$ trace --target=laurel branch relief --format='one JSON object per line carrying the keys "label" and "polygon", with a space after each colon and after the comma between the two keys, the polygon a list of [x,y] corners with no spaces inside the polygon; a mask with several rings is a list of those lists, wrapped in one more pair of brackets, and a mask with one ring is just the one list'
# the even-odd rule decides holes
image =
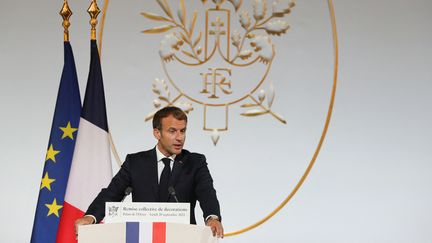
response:
{"label": "laurel branch relief", "polygon": [[[229,4],[233,7],[238,17],[239,24],[242,28],[231,33],[230,43],[234,48],[234,55],[227,57],[220,49],[219,43],[220,36],[226,35],[225,30],[217,27],[223,26],[219,19],[211,24],[216,28],[206,33],[196,28],[199,11],[195,10],[188,16],[185,0],[179,0],[176,16],[167,0],[156,0],[164,15],[146,12],[140,14],[150,20],[162,23],[162,25],[142,31],[147,34],[167,33],[160,43],[159,55],[165,63],[175,60],[187,65],[199,65],[208,61],[217,50],[228,64],[246,66],[259,61],[265,64],[271,63],[275,53],[275,47],[271,40],[271,36],[279,37],[287,32],[290,26],[283,18],[290,13],[295,6],[295,2],[289,1],[276,0],[269,3],[265,0],[252,0],[252,11],[242,10],[242,0],[228,0]],[[248,109],[241,116],[251,117],[269,114],[286,125],[286,120],[271,110],[275,96],[274,86],[271,82],[268,91],[260,89],[255,96],[251,92],[248,96],[253,103],[242,104],[241,108]],[[152,86],[152,91],[157,97],[153,102],[154,108],[159,109],[162,105],[167,106],[175,105],[181,108],[187,113],[193,110],[192,102],[179,100],[182,94],[172,98],[167,83],[161,79],[155,79]],[[202,48],[203,36],[207,34],[215,35],[216,43],[214,49],[210,51],[210,55],[206,55],[207,51]],[[226,0],[211,0],[217,6],[213,9],[219,10]],[[217,141],[219,137],[218,131],[213,131],[212,139]],[[156,110],[146,116],[145,121],[151,120]],[[208,0],[201,0],[202,4],[206,4]]]}

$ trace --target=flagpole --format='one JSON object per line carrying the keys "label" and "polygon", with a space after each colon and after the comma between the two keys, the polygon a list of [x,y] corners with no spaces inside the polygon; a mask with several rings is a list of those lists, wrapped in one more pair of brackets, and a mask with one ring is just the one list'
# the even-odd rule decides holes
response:
{"label": "flagpole", "polygon": [[89,14],[91,18],[90,20],[91,30],[91,40],[96,40],[96,26],[98,22],[97,18],[98,14],[99,16],[100,10],[96,2],[96,0],[92,0],[92,2],[89,7],[87,11]]}
{"label": "flagpole", "polygon": [[62,24],[64,28],[64,41],[67,42],[69,41],[69,32],[68,27],[69,29],[70,25],[69,19],[73,13],[72,12],[68,4],[67,0],[64,0],[63,6],[62,7],[59,13],[62,17],[63,18],[63,22]]}

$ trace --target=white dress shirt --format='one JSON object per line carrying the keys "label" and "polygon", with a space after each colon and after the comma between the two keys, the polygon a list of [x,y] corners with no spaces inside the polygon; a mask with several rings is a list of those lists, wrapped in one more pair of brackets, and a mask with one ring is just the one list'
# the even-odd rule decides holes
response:
{"label": "white dress shirt", "polygon": [[163,170],[165,166],[165,165],[162,160],[164,158],[168,158],[171,160],[170,164],[171,172],[174,164],[174,160],[176,156],[176,154],[170,155],[172,156],[167,157],[159,150],[157,144],[156,146],[157,163],[158,169],[158,183],[160,182],[160,178]]}

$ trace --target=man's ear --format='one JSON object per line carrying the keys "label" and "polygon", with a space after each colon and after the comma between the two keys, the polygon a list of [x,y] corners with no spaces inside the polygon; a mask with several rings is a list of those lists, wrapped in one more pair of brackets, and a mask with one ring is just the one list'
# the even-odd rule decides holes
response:
{"label": "man's ear", "polygon": [[161,134],[159,129],[155,128],[153,130],[153,134],[156,139],[159,140],[161,138]]}

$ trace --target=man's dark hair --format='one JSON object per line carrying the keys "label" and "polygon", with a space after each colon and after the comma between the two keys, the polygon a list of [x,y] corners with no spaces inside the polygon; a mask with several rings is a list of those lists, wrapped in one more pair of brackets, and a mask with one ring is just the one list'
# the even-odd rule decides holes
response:
{"label": "man's dark hair", "polygon": [[153,118],[152,124],[153,122],[153,128],[155,129],[161,130],[162,128],[162,119],[167,117],[171,115],[176,119],[179,120],[183,120],[187,122],[187,116],[184,111],[183,112],[180,108],[172,106],[171,106],[160,109],[156,112]]}

